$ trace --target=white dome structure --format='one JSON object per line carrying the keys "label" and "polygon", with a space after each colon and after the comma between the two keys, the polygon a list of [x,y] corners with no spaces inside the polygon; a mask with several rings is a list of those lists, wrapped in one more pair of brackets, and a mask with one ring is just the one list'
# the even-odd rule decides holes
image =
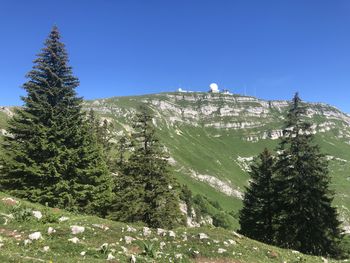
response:
{"label": "white dome structure", "polygon": [[209,85],[210,89],[209,92],[216,93],[220,92],[219,91],[218,85],[216,83],[212,83]]}

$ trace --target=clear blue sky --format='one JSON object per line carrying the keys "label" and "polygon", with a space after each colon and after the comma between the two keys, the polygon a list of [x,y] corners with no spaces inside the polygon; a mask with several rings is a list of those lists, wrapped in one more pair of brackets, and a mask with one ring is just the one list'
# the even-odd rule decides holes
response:
{"label": "clear blue sky", "polygon": [[30,0],[1,0],[0,8],[0,105],[21,105],[19,96],[25,93],[20,87],[25,80],[24,76],[31,69],[32,61],[42,46],[44,40],[54,24],[58,25],[69,53],[74,72],[81,82],[78,93],[88,99],[116,96],[172,91],[178,88],[206,91],[211,82],[217,82],[220,88],[227,88],[236,93],[254,95],[266,99],[290,99],[295,91],[299,91],[303,100],[333,104],[346,112],[350,112],[350,0],[241,0],[197,0],[137,0],[84,0],[64,0],[56,1]]}

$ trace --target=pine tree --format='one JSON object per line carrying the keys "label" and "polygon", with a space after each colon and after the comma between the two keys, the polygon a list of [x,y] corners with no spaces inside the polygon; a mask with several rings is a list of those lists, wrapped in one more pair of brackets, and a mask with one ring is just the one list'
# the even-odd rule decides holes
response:
{"label": "pine tree", "polygon": [[265,148],[263,152],[258,157],[254,164],[251,165],[250,179],[250,183],[246,190],[243,202],[243,207],[240,212],[239,216],[240,230],[241,233],[251,238],[267,243],[272,243],[274,235],[273,219],[274,217],[274,202],[275,196],[273,176],[274,159],[270,152]]}
{"label": "pine tree", "polygon": [[106,119],[102,120],[98,117],[93,109],[90,109],[88,116],[88,122],[90,126],[91,131],[95,134],[98,144],[101,146],[103,153],[105,161],[111,171],[116,169],[115,164],[115,159],[113,155],[113,151],[116,146],[116,144],[112,142],[114,138],[114,126],[112,122],[110,122]]}
{"label": "pine tree", "polygon": [[179,195],[175,178],[170,174],[169,167],[163,148],[156,136],[156,131],[152,121],[153,117],[150,111],[147,107],[141,107],[140,111],[137,115],[133,127],[135,131],[133,134],[133,151],[127,161],[123,163],[121,175],[117,179],[116,196],[117,194],[116,202],[113,204],[110,218],[123,221],[130,222],[141,221],[152,227],[157,227],[172,228],[181,223],[183,219],[179,209]]}
{"label": "pine tree", "polygon": [[277,202],[278,210],[276,217],[277,228],[275,237],[278,245],[289,248],[295,249],[305,253],[320,255],[331,255],[335,256],[339,255],[340,223],[337,218],[337,210],[332,206],[333,196],[333,192],[329,189],[330,181],[330,177],[328,173],[328,163],[324,155],[320,153],[320,149],[314,142],[314,136],[310,128],[312,126],[302,118],[306,111],[297,93],[293,99],[292,105],[287,115],[286,124],[283,132],[284,134],[279,146],[279,153],[278,160],[276,164],[276,190],[280,194]]}
{"label": "pine tree", "polygon": [[28,94],[23,98],[24,104],[9,123],[9,131],[11,135],[6,137],[3,147],[6,153],[2,160],[0,183],[2,189],[14,195],[31,201],[71,210],[77,210],[104,215],[111,196],[111,179],[95,136],[91,133],[81,108],[82,98],[77,97],[75,89],[79,84],[78,79],[72,75],[72,69],[68,64],[68,57],[64,45],[60,40],[60,35],[56,26],[54,27],[46,41],[43,49],[34,62],[33,68],[27,75],[28,81],[22,86]]}

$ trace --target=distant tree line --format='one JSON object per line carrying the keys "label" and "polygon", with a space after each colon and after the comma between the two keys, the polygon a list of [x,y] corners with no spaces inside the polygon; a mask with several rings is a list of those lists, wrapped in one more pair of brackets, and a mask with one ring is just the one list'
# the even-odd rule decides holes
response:
{"label": "distant tree line", "polygon": [[251,168],[249,185],[246,189],[242,210],[240,211],[239,220],[242,234],[260,241],[286,248],[294,249],[304,253],[338,257],[342,255],[341,245],[342,235],[336,208],[332,204],[334,194],[330,189],[330,178],[328,170],[328,162],[325,155],[321,153],[319,147],[314,141],[314,137],[310,124],[305,119],[306,109],[298,95],[296,94],[286,117],[283,134],[275,155],[266,149],[260,154]]}
{"label": "distant tree line", "polygon": [[[2,147],[4,151],[0,161],[0,189],[21,198],[59,208],[102,216],[116,220],[132,222],[140,221],[152,227],[160,227],[171,228],[184,223],[184,219],[179,209],[179,198],[180,192],[178,184],[170,172],[164,149],[157,137],[152,121],[152,111],[143,106],[134,121],[134,131],[130,138],[123,137],[118,144],[118,158],[113,158],[112,127],[106,120],[102,122],[93,111],[86,113],[82,108],[82,98],[77,97],[76,90],[80,82],[72,73],[72,69],[68,64],[68,56],[64,45],[61,41],[58,29],[54,27],[46,41],[44,47],[38,55],[32,70],[27,75],[28,80],[23,86],[27,94],[23,98],[24,105],[16,111],[15,115],[9,122],[9,136],[5,137]],[[111,170],[118,171],[112,175]]]}

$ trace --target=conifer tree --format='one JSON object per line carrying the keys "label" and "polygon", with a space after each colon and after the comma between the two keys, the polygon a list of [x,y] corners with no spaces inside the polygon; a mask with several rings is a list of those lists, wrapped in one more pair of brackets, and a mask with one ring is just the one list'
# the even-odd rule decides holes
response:
{"label": "conifer tree", "polygon": [[88,116],[88,122],[90,126],[91,131],[95,134],[98,144],[101,146],[103,153],[105,161],[110,169],[110,170],[114,170],[115,166],[115,161],[113,157],[113,149],[114,149],[116,145],[112,141],[114,138],[114,126],[112,122],[107,121],[107,119],[102,120],[98,117],[93,109],[90,109]]}
{"label": "conifer tree", "polygon": [[274,217],[274,205],[275,194],[273,182],[273,173],[274,159],[270,152],[265,148],[263,152],[258,157],[254,164],[251,165],[250,179],[250,183],[246,190],[243,202],[243,207],[240,212],[239,216],[240,230],[241,233],[251,238],[267,243],[272,243],[274,235],[273,219]]}
{"label": "conifer tree", "polygon": [[330,183],[330,177],[328,173],[328,163],[324,155],[320,153],[320,149],[314,142],[314,136],[310,128],[312,126],[302,118],[306,111],[297,93],[293,99],[292,105],[287,115],[285,128],[283,132],[284,134],[279,146],[279,155],[276,164],[276,172],[275,183],[279,196],[277,201],[278,209],[276,216],[276,222],[277,226],[275,236],[277,244],[283,247],[295,249],[305,253],[320,255],[330,255],[335,256],[339,255],[339,241],[341,237],[340,228],[340,223],[337,218],[337,210],[332,206],[333,196],[333,192],[329,189]]}
{"label": "conifer tree", "polygon": [[68,64],[68,57],[64,45],[60,40],[59,30],[55,26],[46,41],[44,47],[35,60],[33,68],[27,75],[28,80],[23,86],[27,94],[23,98],[24,104],[9,123],[9,131],[11,135],[6,137],[3,147],[6,153],[1,162],[1,170],[0,185],[2,189],[14,195],[31,201],[71,210],[76,210],[103,215],[106,213],[106,208],[111,198],[111,179],[95,136],[91,133],[81,108],[82,98],[77,97],[75,89],[79,84],[78,79],[72,75],[72,69]]}
{"label": "conifer tree", "polygon": [[177,184],[174,177],[170,174],[168,162],[162,146],[156,136],[156,131],[152,121],[153,117],[150,110],[144,106],[136,116],[136,120],[133,126],[134,129],[132,146],[134,149],[127,161],[122,165],[122,173],[118,176],[116,186],[116,202],[113,204],[110,218],[123,221],[130,222],[141,221],[152,227],[172,228],[181,223],[183,219],[179,209],[179,194],[177,190]]}

